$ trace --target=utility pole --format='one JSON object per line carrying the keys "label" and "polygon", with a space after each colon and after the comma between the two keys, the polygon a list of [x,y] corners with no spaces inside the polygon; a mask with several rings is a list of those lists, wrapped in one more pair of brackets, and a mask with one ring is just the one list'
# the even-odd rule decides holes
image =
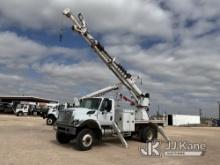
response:
{"label": "utility pole", "polygon": [[158,119],[160,116],[160,107],[158,103],[158,107],[157,116]]}
{"label": "utility pole", "polygon": [[202,110],[203,109],[199,108],[199,113],[200,119],[202,116]]}
{"label": "utility pole", "polygon": [[219,106],[219,120],[220,118],[220,101],[217,102]]}

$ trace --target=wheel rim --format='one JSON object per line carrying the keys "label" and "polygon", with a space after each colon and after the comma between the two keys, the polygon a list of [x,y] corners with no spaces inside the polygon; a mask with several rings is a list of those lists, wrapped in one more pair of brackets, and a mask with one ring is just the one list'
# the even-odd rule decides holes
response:
{"label": "wheel rim", "polygon": [[153,138],[153,133],[150,129],[149,132],[148,130],[146,134],[147,140],[152,140]]}
{"label": "wheel rim", "polygon": [[91,145],[93,141],[93,137],[89,134],[87,134],[83,136],[82,141],[83,146],[87,147],[91,146]]}
{"label": "wheel rim", "polygon": [[53,122],[52,119],[49,118],[47,121],[50,126]]}

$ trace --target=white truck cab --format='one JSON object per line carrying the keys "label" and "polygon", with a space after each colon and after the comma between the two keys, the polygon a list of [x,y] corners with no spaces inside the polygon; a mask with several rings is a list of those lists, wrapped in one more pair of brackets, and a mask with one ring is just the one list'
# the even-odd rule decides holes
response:
{"label": "white truck cab", "polygon": [[59,111],[63,109],[66,109],[68,104],[67,103],[63,104],[55,103],[57,104],[50,104],[48,107],[49,109],[46,116],[43,118],[46,118],[46,124],[49,125],[53,125],[56,121],[58,117]]}
{"label": "white truck cab", "polygon": [[47,125],[53,125],[57,119],[58,117],[59,112],[58,107],[49,107],[49,108],[46,118],[47,118],[46,121]]}
{"label": "white truck cab", "polygon": [[28,114],[29,105],[27,104],[18,104],[16,108],[16,114],[17,116],[21,116],[25,114]]}
{"label": "white truck cab", "polygon": [[32,102],[21,102],[21,103],[17,105],[15,112],[16,115],[19,116],[27,115],[31,109],[32,107],[33,109],[35,105],[36,107],[36,103]]}
{"label": "white truck cab", "polygon": [[[80,106],[76,108],[75,109],[74,107],[75,111],[73,111],[72,116],[74,116],[75,123],[73,124],[80,124],[86,120],[88,120],[88,119],[96,121],[99,125],[112,125],[114,120],[114,114],[115,110],[114,109],[115,107],[111,105],[114,105],[114,100],[112,99],[101,97],[93,97],[91,98],[86,98],[81,100],[80,102]],[[79,123],[75,122],[78,121]]]}

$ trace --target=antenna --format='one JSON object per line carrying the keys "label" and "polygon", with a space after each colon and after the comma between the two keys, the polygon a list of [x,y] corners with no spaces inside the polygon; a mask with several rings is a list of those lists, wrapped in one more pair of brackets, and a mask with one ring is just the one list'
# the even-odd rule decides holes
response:
{"label": "antenna", "polygon": [[62,42],[63,36],[63,31],[64,33],[62,26],[59,32],[59,42]]}
{"label": "antenna", "polygon": [[64,30],[64,21],[60,15],[59,14],[60,20],[59,21],[60,23],[58,33],[59,38],[59,42],[62,42],[63,38]]}

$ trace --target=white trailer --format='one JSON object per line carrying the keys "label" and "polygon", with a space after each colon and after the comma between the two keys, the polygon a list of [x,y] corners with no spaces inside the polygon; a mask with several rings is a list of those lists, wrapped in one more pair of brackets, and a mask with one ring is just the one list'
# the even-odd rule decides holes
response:
{"label": "white trailer", "polygon": [[200,124],[200,116],[198,115],[191,115],[175,114],[170,114],[172,115],[168,115],[168,125],[178,126],[187,125],[196,124]]}

